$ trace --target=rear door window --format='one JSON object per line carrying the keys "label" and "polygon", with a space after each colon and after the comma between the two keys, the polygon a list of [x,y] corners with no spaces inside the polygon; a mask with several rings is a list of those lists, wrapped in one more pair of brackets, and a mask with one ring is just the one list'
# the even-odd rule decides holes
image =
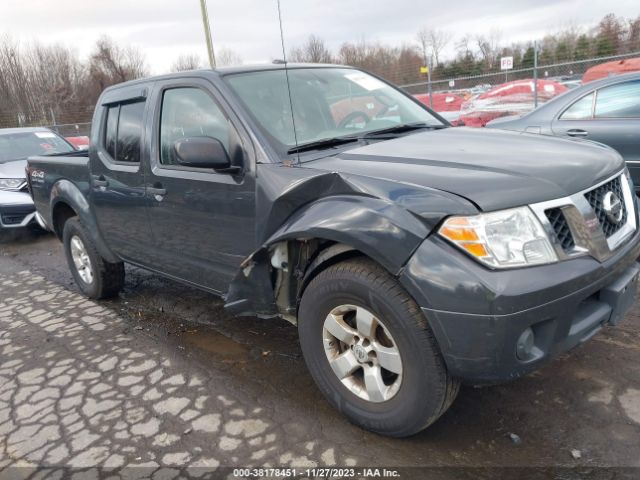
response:
{"label": "rear door window", "polygon": [[144,102],[135,102],[110,106],[107,111],[104,142],[104,147],[114,161],[126,163],[139,163],[142,133],[143,129]]}
{"label": "rear door window", "polygon": [[560,120],[584,120],[591,119],[592,117],[593,98],[594,94],[590,93],[576,102],[572,105],[561,115]]}
{"label": "rear door window", "polygon": [[640,81],[633,81],[602,88],[598,91],[595,108],[595,118],[640,118]]}
{"label": "rear door window", "polygon": [[116,105],[108,108],[107,113],[106,127],[105,136],[105,148],[111,157],[114,159],[116,158],[116,137],[117,135],[118,119],[120,105]]}

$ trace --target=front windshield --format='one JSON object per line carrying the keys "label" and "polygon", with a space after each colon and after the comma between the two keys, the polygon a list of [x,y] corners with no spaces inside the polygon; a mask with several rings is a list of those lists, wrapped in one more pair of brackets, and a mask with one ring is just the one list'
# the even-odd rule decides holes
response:
{"label": "front windshield", "polygon": [[[359,135],[400,125],[418,123],[436,127],[443,126],[442,122],[413,100],[384,82],[366,73],[353,69],[329,68],[295,68],[287,70],[270,70],[228,75],[225,79],[263,129],[277,143],[280,150],[313,142],[354,135]],[[289,80],[289,90],[287,86],[287,72]]]}
{"label": "front windshield", "polygon": [[34,131],[36,132],[0,133],[0,163],[16,160],[24,159],[30,156],[41,155],[46,155],[54,153],[67,153],[75,150],[71,145],[54,133],[49,131]]}

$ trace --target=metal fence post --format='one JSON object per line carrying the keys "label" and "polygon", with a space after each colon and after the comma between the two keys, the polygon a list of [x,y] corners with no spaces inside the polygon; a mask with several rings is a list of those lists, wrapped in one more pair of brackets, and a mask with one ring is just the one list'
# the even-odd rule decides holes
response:
{"label": "metal fence post", "polygon": [[52,129],[57,130],[55,131],[59,134],[60,133],[58,128],[57,127],[57,123],[53,107],[50,107],[50,112],[52,125]]}
{"label": "metal fence post", "polygon": [[534,66],[533,70],[534,88],[534,108],[537,108],[538,104],[538,83],[537,85],[538,77],[538,42],[534,40]]}
{"label": "metal fence post", "polygon": [[428,79],[427,77],[428,86],[429,104],[430,108],[433,108],[433,100],[432,89],[431,74],[432,64],[433,64],[432,60],[432,56],[429,56],[429,59],[427,67],[427,71]]}

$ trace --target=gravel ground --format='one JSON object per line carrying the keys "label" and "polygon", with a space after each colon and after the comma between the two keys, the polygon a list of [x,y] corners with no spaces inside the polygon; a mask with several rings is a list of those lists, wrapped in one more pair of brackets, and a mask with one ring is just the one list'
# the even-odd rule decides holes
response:
{"label": "gravel ground", "polygon": [[387,439],[352,426],[323,400],[308,374],[300,353],[295,327],[283,321],[229,317],[216,297],[134,268],[128,268],[126,289],[117,299],[95,303],[79,295],[68,271],[59,242],[47,233],[26,232],[0,240],[0,471],[26,476],[29,467],[47,466],[49,475],[63,475],[61,468],[134,468],[135,475],[161,475],[165,479],[187,474],[200,474],[220,466],[367,467],[402,467],[402,478],[422,478],[426,466],[441,477],[475,477],[482,470],[515,472],[504,467],[551,467],[556,468],[629,467],[628,474],[640,473],[640,315],[636,307],[619,327],[605,329],[589,342],[560,357],[532,375],[502,386],[482,388],[464,387],[450,411],[427,431],[404,440]]}

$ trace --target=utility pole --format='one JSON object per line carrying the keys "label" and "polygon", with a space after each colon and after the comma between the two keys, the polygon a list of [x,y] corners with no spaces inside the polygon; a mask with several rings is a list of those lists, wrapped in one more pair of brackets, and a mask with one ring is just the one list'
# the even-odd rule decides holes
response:
{"label": "utility pole", "polygon": [[210,67],[215,69],[216,65],[213,47],[210,27],[207,9],[206,0],[200,0],[201,9],[204,31],[207,47]]}

